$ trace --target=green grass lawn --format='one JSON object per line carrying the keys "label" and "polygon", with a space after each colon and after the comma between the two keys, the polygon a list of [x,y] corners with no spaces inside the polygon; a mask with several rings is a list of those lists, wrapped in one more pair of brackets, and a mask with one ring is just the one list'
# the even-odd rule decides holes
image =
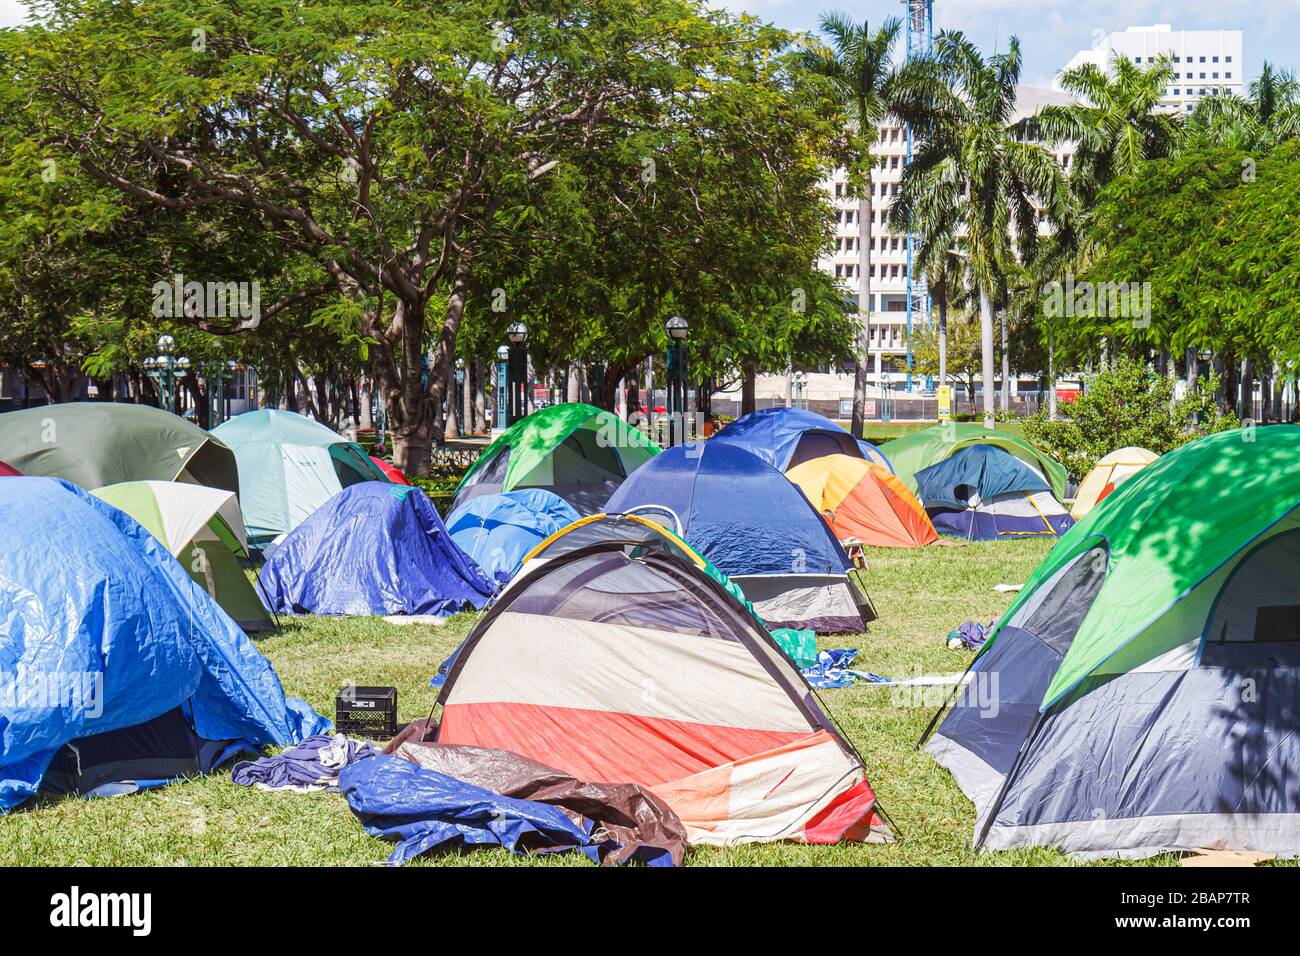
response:
{"label": "green grass lawn", "polygon": [[[338,794],[265,793],[232,785],[226,770],[135,796],[98,800],[60,799],[0,818],[0,865],[67,864],[116,865],[364,865],[385,859],[390,846],[365,834]],[[933,712],[929,706],[898,706],[889,688],[861,686],[821,692],[823,701],[865,759],[870,779],[904,839],[890,846],[805,846],[774,844],[688,851],[687,865],[1009,865],[1069,863],[1062,854],[1045,850],[976,855],[969,850],[974,811],[945,771],[913,747]],[[994,584],[1022,582],[1049,549],[1045,541],[1019,541],[911,550],[875,550],[870,555],[871,594],[881,616],[868,634],[823,639],[823,647],[859,646],[859,667],[893,677],[961,671],[973,654],[946,648],[945,633],[966,619],[994,619],[1013,597],[992,591]],[[402,719],[428,716],[435,697],[427,679],[473,624],[472,615],[461,615],[440,626],[393,626],[379,619],[301,619],[258,643],[274,662],[288,692],[305,697],[320,711],[332,715],[335,693],[344,683],[397,685]],[[414,865],[590,865],[584,858],[566,853],[521,860],[497,849],[426,856]],[[1171,865],[1176,857],[1168,855],[1145,862]]]}

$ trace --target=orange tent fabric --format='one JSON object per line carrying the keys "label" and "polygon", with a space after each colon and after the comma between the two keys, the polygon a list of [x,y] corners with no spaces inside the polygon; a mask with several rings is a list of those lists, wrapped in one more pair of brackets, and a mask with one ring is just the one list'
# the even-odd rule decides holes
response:
{"label": "orange tent fabric", "polygon": [[886,468],[876,463],[845,455],[828,455],[802,463],[786,472],[786,477],[800,489],[828,522],[839,540],[857,539],[865,545],[887,547],[922,547],[938,540],[936,530],[921,504],[912,492]]}

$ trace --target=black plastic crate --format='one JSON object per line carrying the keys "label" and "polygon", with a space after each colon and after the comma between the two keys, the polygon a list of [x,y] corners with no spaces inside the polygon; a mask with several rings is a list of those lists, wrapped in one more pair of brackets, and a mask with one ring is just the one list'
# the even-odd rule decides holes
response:
{"label": "black plastic crate", "polygon": [[344,686],[336,696],[336,713],[335,722],[337,732],[348,736],[378,740],[388,740],[397,735],[397,691],[395,687],[370,686]]}

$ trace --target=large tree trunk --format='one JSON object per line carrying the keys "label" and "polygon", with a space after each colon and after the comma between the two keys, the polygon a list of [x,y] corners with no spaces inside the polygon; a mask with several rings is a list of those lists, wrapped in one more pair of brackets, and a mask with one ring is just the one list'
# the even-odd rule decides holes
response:
{"label": "large tree trunk", "polygon": [[471,364],[469,370],[472,376],[470,387],[472,391],[471,402],[473,411],[472,420],[472,432],[477,435],[483,434],[489,430],[486,417],[485,382],[485,365],[482,359],[476,357]]}
{"label": "large tree trunk", "polygon": [[871,254],[874,180],[868,171],[865,187],[865,194],[858,202],[858,260],[859,296],[858,309],[859,327],[854,359],[854,387],[851,426],[853,436],[860,438],[864,436],[867,383],[867,364],[870,360]]}
{"label": "large tree trunk", "polygon": [[756,410],[756,372],[753,366],[745,366],[742,370],[741,403],[741,415],[750,414]]}
{"label": "large tree trunk", "polygon": [[981,287],[980,294],[980,314],[981,324],[983,423],[985,428],[993,428],[995,424],[994,403],[994,321],[992,301],[987,291]]}

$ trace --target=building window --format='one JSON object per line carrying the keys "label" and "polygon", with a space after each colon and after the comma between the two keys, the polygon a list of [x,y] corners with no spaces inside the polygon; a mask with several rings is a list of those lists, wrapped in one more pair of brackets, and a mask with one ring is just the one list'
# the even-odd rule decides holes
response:
{"label": "building window", "polygon": [[1212,57],[1212,62],[1216,63],[1220,62],[1219,57],[1217,56]]}
{"label": "building window", "polygon": [[1233,62],[1233,59],[1231,55],[1229,55],[1225,57],[1225,62],[1229,63]]}
{"label": "building window", "polygon": [[1230,72],[1226,72],[1225,74],[1225,78],[1230,80],[1231,78],[1232,80],[1232,73]]}

